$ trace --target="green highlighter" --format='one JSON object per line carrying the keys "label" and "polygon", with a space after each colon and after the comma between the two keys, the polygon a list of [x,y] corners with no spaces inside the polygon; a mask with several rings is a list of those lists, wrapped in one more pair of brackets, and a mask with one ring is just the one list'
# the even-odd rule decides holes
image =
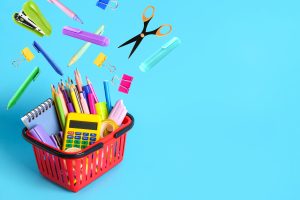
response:
{"label": "green highlighter", "polygon": [[15,93],[13,97],[12,97],[8,103],[7,108],[7,110],[14,106],[19,99],[27,88],[32,81],[35,81],[38,76],[40,72],[40,71],[39,67],[36,67],[26,79],[23,83]]}

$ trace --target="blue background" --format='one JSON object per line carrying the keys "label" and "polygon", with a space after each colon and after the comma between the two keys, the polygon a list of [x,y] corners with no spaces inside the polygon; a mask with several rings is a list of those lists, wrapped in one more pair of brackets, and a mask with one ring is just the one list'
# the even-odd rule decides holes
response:
{"label": "blue background", "polygon": [[[120,1],[120,8],[115,11],[108,10],[104,11],[95,6],[96,0],[63,1],[83,19],[84,25],[75,22],[45,0],[37,2],[40,8],[52,25],[54,31],[50,37],[40,38],[16,25],[11,20],[12,13],[20,10],[24,1],[14,1],[2,0],[0,4],[1,43],[0,66],[1,82],[0,113],[1,120],[0,155],[0,198],[17,199],[21,198],[40,199],[161,199],[226,199],[235,200],[300,199],[299,188],[300,175],[299,148],[300,133],[299,53],[300,39],[299,18],[299,1],[258,0],[246,1],[237,0],[161,1],[148,0],[134,1]],[[97,68],[92,62],[101,51],[108,55],[108,61],[117,66],[117,74],[127,73],[135,77],[129,96],[119,93],[116,88],[112,88],[112,97],[114,101],[122,97],[136,121],[134,128],[128,135],[125,157],[121,164],[76,194],[67,191],[46,180],[39,174],[31,146],[21,138],[22,123],[19,118],[50,96],[50,83],[56,84],[61,79],[46,62],[42,56],[35,53],[36,57],[31,63],[23,63],[18,69],[12,66],[11,61],[19,56],[21,49],[27,46],[34,52],[32,45],[33,40],[37,40],[59,64],[65,73],[64,80],[68,76],[73,77],[73,70],[77,67],[83,76],[88,75],[101,99],[104,99],[102,81],[113,76],[106,70]],[[110,37],[111,45],[107,48],[93,45],[74,67],[68,68],[66,63],[84,42],[61,35],[62,26],[69,25],[93,32],[102,24],[105,24],[105,35]],[[149,26],[149,30],[168,22],[173,25],[173,31],[170,36],[159,38],[152,36],[147,37],[130,60],[126,59],[132,47],[116,48],[121,44],[138,33],[142,28],[141,12],[149,3],[156,7],[156,14]],[[141,62],[174,36],[179,36],[184,43],[148,73],[139,72],[138,66]],[[10,111],[5,110],[7,103],[15,91],[35,66],[41,67],[41,74],[37,81],[31,84],[17,104]]]}

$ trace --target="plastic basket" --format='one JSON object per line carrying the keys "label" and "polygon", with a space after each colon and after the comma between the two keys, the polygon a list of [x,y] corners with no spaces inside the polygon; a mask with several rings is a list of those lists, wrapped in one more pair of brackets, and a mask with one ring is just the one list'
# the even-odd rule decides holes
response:
{"label": "plastic basket", "polygon": [[25,140],[32,144],[33,149],[38,167],[41,174],[48,179],[70,191],[76,192],[78,191],[120,163],[123,159],[127,132],[134,126],[134,117],[128,113],[119,129],[81,151],[74,153],[67,153],[53,148],[45,144],[40,142],[31,136],[26,128],[24,128],[22,134]]}

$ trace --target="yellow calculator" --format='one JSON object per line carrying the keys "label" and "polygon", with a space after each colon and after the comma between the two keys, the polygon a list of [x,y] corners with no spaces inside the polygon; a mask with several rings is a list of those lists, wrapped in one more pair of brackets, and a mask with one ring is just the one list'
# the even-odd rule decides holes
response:
{"label": "yellow calculator", "polygon": [[101,119],[98,115],[85,114],[77,113],[70,113],[67,115],[67,119],[65,129],[63,144],[63,150],[74,147],[77,148],[83,149],[90,145],[94,144],[96,141],[100,139]]}

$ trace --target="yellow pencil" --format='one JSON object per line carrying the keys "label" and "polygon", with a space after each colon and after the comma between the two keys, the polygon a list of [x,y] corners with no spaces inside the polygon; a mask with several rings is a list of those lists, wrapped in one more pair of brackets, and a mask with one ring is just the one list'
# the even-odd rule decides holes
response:
{"label": "yellow pencil", "polygon": [[76,113],[81,113],[81,112],[76,96],[76,94],[75,94],[73,86],[70,86],[70,91],[72,102],[74,106]]}

